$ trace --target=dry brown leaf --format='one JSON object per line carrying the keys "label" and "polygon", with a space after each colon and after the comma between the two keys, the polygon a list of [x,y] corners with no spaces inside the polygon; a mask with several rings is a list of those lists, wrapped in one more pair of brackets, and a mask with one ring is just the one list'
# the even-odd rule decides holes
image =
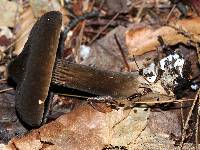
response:
{"label": "dry brown leaf", "polygon": [[138,137],[141,131],[145,128],[147,123],[147,119],[149,115],[149,111],[146,111],[142,108],[136,108],[133,110],[129,110],[125,111],[121,110],[114,110],[109,113],[102,113],[94,109],[89,105],[82,105],[82,106],[67,114],[62,116],[55,121],[43,126],[39,129],[31,131],[31,132],[23,137],[14,139],[9,142],[9,146],[15,145],[15,147],[21,150],[26,149],[26,150],[33,149],[39,149],[45,145],[49,147],[53,146],[59,149],[67,150],[70,149],[77,149],[98,150],[102,149],[106,145],[110,145],[108,144],[123,146],[121,145],[127,146],[131,142]]}
{"label": "dry brown leaf", "polygon": [[39,17],[45,13],[46,12],[56,10],[60,10],[61,7],[58,1],[56,0],[41,0],[43,1],[39,0],[30,0],[30,4],[33,11],[34,17]]}
{"label": "dry brown leaf", "polygon": [[[30,7],[28,7],[20,17],[20,21],[19,21],[17,26],[16,27],[16,42],[15,47],[14,54],[19,55],[21,52],[24,46],[24,45],[28,38],[30,31],[31,30],[34,23],[35,23],[37,19],[34,14],[33,9]],[[65,26],[68,22],[68,19],[67,14],[65,9],[59,7],[61,12],[63,15],[63,23]],[[40,8],[37,8],[37,11],[39,11],[38,13],[37,16],[38,18],[38,15],[42,15],[42,13],[41,12],[45,13],[44,11],[40,10],[40,11],[38,9]],[[54,8],[52,8],[49,6],[50,8],[47,10],[45,11],[49,11]]]}
{"label": "dry brown leaf", "polygon": [[114,29],[110,32],[104,37],[96,41],[91,46],[91,52],[87,58],[87,59],[82,62],[82,64],[89,65],[94,65],[99,68],[104,69],[118,71],[125,68],[125,66],[118,46],[114,38],[114,34],[116,34],[119,40],[123,50],[124,50],[124,53],[127,53],[127,50],[125,46],[125,43],[124,38],[125,40],[124,34],[127,29],[125,27],[119,26],[118,27]]}
{"label": "dry brown leaf", "polygon": [[[28,131],[21,125],[21,124],[18,120],[16,115],[15,108],[15,97],[14,95],[15,91],[13,90],[9,90],[9,91],[1,93],[0,94],[0,143],[6,143],[13,137],[17,135],[23,134]],[[6,84],[0,83],[0,87],[1,91],[4,90],[11,88]]]}
{"label": "dry brown leaf", "polygon": [[[14,37],[12,32],[11,31],[8,27],[4,26],[5,27],[0,27],[0,61],[4,60],[6,55],[5,52],[8,48],[10,46],[11,42],[12,41]],[[4,71],[6,70],[2,68],[5,68],[5,66],[0,66],[1,70],[0,68],[0,73],[6,72]]]}
{"label": "dry brown leaf", "polygon": [[108,8],[108,14],[111,14],[109,15],[114,14],[115,14],[120,11],[122,13],[126,13],[130,10],[128,10],[128,4],[127,6],[128,1],[126,0],[110,0],[106,1],[106,4]]}
{"label": "dry brown leaf", "polygon": [[162,110],[158,111],[151,112],[149,117],[148,124],[148,128],[150,128],[151,132],[156,133],[171,135],[171,134],[175,135],[175,136],[180,138],[181,136],[181,121],[179,117],[180,115],[180,110],[175,110],[161,111]]}
{"label": "dry brown leaf", "polygon": [[[102,113],[94,109],[89,105],[82,105],[73,111],[62,116],[50,123],[43,126],[39,129],[33,130],[29,133],[20,138],[15,138],[10,141],[7,147],[12,149],[16,148],[20,150],[45,149],[66,150],[73,149],[101,150],[105,145],[124,146],[128,149],[136,149],[140,150],[145,149],[172,149],[179,148],[174,146],[174,141],[170,139],[170,135],[172,132],[177,136],[179,136],[181,131],[181,127],[177,117],[176,113],[172,112],[151,112],[150,114],[149,108],[146,112],[144,108],[135,108],[131,110],[125,110],[127,111],[119,110],[114,110],[109,113]],[[185,144],[183,149],[193,148],[191,144]],[[152,118],[148,121],[149,116]],[[165,124],[162,124],[164,120]],[[170,129],[167,127],[171,127]]]}
{"label": "dry brown leaf", "polygon": [[21,12],[22,10],[22,6],[20,5],[16,2],[15,1],[1,0],[0,3],[0,11],[1,13],[0,18],[1,22],[0,20],[0,26],[4,26],[13,27],[15,26],[17,19],[16,21],[17,17],[17,14]]}
{"label": "dry brown leaf", "polygon": [[17,55],[19,55],[21,52],[24,46],[24,45],[28,38],[29,33],[32,27],[36,20],[34,17],[33,13],[31,8],[27,8],[29,9],[25,9],[27,10],[25,11],[24,12],[20,17],[20,20],[17,27],[16,28],[16,40],[15,49],[13,53]]}
{"label": "dry brown leaf", "polygon": [[[169,135],[165,134],[158,134],[154,132],[153,132],[147,127],[141,134],[135,142],[134,144],[130,143],[132,144],[128,147],[128,150],[180,150],[180,148],[179,147],[174,145],[175,143],[172,139],[171,141]],[[185,143],[182,149],[183,150],[195,150],[194,144],[190,143]]]}
{"label": "dry brown leaf", "polygon": [[[158,36],[162,36],[167,45],[174,45],[181,42],[187,44],[187,42],[194,39],[191,39],[187,37],[180,33],[178,32],[183,31],[187,32],[190,34],[195,37],[195,42],[200,40],[200,32],[199,28],[200,24],[200,19],[199,17],[195,17],[193,18],[180,20],[176,23],[169,26],[163,26],[158,28],[150,26],[144,26],[131,29],[126,33],[126,42],[129,52],[129,56],[136,55],[141,55],[145,53],[150,51],[155,50],[160,46],[160,44],[157,39],[158,39]],[[181,29],[178,31],[170,26],[173,26],[178,29]]]}

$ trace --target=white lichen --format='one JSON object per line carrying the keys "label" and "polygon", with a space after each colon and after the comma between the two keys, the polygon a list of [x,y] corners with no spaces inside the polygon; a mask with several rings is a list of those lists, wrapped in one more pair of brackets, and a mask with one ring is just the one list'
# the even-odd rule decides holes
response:
{"label": "white lichen", "polygon": [[143,75],[150,83],[154,83],[155,85],[155,82],[161,81],[162,86],[169,87],[167,88],[173,89],[178,86],[179,86],[179,82],[178,84],[177,79],[179,77],[184,78],[183,75],[183,68],[185,63],[185,59],[180,55],[182,54],[175,53],[173,54],[171,54],[166,57],[165,57],[158,62],[158,65],[154,64],[156,63],[151,63],[147,68],[143,69]]}
{"label": "white lichen", "polygon": [[150,82],[153,82],[151,83],[155,82],[155,81],[157,77],[157,69],[155,64],[153,63],[149,65],[150,66],[144,69],[143,70],[143,75],[145,75],[147,80]]}

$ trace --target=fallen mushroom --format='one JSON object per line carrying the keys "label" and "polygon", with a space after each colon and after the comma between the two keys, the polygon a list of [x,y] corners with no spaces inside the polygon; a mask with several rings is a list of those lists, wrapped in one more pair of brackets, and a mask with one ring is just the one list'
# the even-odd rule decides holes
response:
{"label": "fallen mushroom", "polygon": [[[120,73],[103,70],[99,70],[91,67],[75,64],[70,63],[60,59],[57,59],[55,64],[56,52],[58,44],[61,25],[62,20],[59,12],[53,11],[47,13],[40,18],[36,23],[32,29],[29,37],[27,41],[21,54],[11,62],[8,66],[8,77],[12,79],[16,82],[17,86],[16,103],[16,110],[19,118],[27,128],[35,128],[41,126],[45,122],[46,116],[48,113],[51,102],[48,97],[48,94],[50,94],[50,84],[68,88],[75,89],[85,92],[91,93],[97,95],[105,96],[109,95],[117,98],[122,97],[127,97],[132,95],[138,86],[138,80],[137,82],[138,73]],[[52,70],[54,65],[54,71]]]}

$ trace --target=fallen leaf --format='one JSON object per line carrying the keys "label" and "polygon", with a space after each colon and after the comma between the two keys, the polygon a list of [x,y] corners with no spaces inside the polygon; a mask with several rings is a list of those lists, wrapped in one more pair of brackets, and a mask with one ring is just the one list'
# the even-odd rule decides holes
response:
{"label": "fallen leaf", "polygon": [[4,26],[5,27],[0,27],[0,52],[1,56],[0,59],[1,61],[4,57],[5,55],[4,51],[5,53],[5,50],[7,50],[9,46],[10,46],[12,41],[14,37],[13,33],[11,31],[8,27]]}
{"label": "fallen leaf", "polygon": [[109,70],[118,71],[125,68],[124,62],[121,54],[117,44],[114,38],[114,34],[116,34],[120,42],[120,44],[126,55],[127,51],[125,44],[125,38],[124,34],[127,29],[125,27],[119,26],[118,27],[114,29],[110,32],[104,37],[98,40],[94,43],[91,45],[91,49],[90,52],[91,52],[87,58],[87,59],[80,63],[87,65],[92,65],[97,67],[101,69],[105,69]]}
{"label": "fallen leaf", "polygon": [[145,127],[147,124],[147,119],[149,115],[149,111],[146,111],[142,108],[134,108],[135,111],[131,110],[125,110],[127,111],[119,110],[114,110],[109,113],[102,113],[96,110],[89,105],[82,105],[76,109],[71,112],[64,115],[52,122],[43,126],[39,129],[31,131],[31,132],[23,137],[19,138],[15,138],[9,142],[9,146],[14,144],[16,148],[20,149],[30,149],[39,148],[43,147],[45,143],[50,146],[54,146],[60,149],[86,149],[91,150],[102,149],[106,145],[110,144],[115,145],[122,145],[127,146],[129,142],[130,142],[137,138],[140,133]]}
{"label": "fallen leaf", "polygon": [[56,0],[41,0],[43,1],[35,0],[30,0],[30,4],[33,11],[34,17],[36,17],[36,18],[41,16],[46,12],[52,11],[55,10],[60,10],[61,7],[58,1]]}
{"label": "fallen leaf", "polygon": [[107,3],[106,4],[108,8],[108,14],[112,15],[113,14],[118,13],[120,11],[122,13],[127,13],[129,9],[128,8],[128,3],[127,5],[128,1],[126,0],[109,0],[105,2]]}
{"label": "fallen leaf", "polygon": [[13,53],[16,55],[19,55],[21,52],[24,46],[24,45],[28,38],[29,33],[32,27],[36,20],[34,17],[33,13],[31,8],[27,8],[29,9],[25,9],[27,10],[25,11],[24,12],[20,17],[20,19],[17,26],[15,27],[16,35],[16,40],[15,49]]}
{"label": "fallen leaf", "polygon": [[182,43],[187,44],[190,40],[194,40],[189,37],[184,35],[184,33],[181,34],[180,31],[184,31],[194,37],[196,41],[193,42],[199,42],[200,38],[200,32],[199,28],[200,24],[200,18],[198,17],[192,17],[194,18],[180,20],[176,23],[172,23],[168,26],[155,27],[153,26],[142,26],[133,28],[126,32],[126,43],[128,48],[129,56],[136,55],[141,55],[148,52],[155,50],[161,45],[158,41],[158,36],[161,36],[166,44],[169,45],[174,45],[178,43]]}
{"label": "fallen leaf", "polygon": [[151,132],[159,134],[165,134],[169,135],[174,134],[175,136],[180,138],[181,136],[181,125],[182,123],[179,116],[180,116],[180,110],[173,110],[163,111],[160,110],[151,112],[149,118],[148,123],[148,127],[151,131]]}
{"label": "fallen leaf", "polygon": [[[181,127],[179,122],[178,124],[177,116],[171,112],[150,112],[150,109],[146,110],[146,112],[144,108],[134,108],[133,110],[129,110],[123,111],[122,109],[118,110],[114,110],[109,113],[102,113],[94,109],[89,105],[82,105],[71,112],[64,115],[60,117],[54,121],[41,127],[41,128],[34,130],[24,136],[12,139],[6,147],[11,148],[14,146],[15,149],[23,150],[42,149],[52,149],[61,150],[76,149],[99,150],[103,149],[106,145],[121,146],[127,147],[129,149],[153,149],[151,148],[160,149],[174,149],[178,148],[173,144],[175,142],[170,139],[170,135],[172,132],[179,136],[181,132]],[[193,148],[193,144],[185,144],[183,149]],[[164,120],[165,124],[162,124]]]}
{"label": "fallen leaf", "polygon": [[[6,143],[12,138],[16,136],[21,135],[27,132],[27,131],[18,120],[15,110],[15,93],[14,89],[6,92],[0,93],[0,143]],[[0,89],[9,89],[10,87],[8,85],[1,83],[0,84]]]}
{"label": "fallen leaf", "polygon": [[0,16],[0,26],[3,26],[14,27],[16,23],[17,19],[16,17],[18,13],[22,12],[22,6],[18,3],[14,1],[2,0],[0,2],[0,12],[2,12]]}

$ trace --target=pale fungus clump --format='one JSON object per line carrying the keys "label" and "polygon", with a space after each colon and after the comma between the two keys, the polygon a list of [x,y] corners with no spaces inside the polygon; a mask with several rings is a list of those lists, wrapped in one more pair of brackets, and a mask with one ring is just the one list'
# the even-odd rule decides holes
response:
{"label": "pale fungus clump", "polygon": [[163,58],[157,63],[151,63],[148,67],[143,69],[142,75],[145,77],[147,81],[153,84],[160,82],[158,83],[162,85],[159,87],[163,87],[168,94],[171,93],[175,94],[177,89],[182,86],[183,82],[189,82],[188,76],[185,70],[189,69],[184,69],[188,64],[187,62],[180,53],[174,52],[174,53],[167,56]]}

